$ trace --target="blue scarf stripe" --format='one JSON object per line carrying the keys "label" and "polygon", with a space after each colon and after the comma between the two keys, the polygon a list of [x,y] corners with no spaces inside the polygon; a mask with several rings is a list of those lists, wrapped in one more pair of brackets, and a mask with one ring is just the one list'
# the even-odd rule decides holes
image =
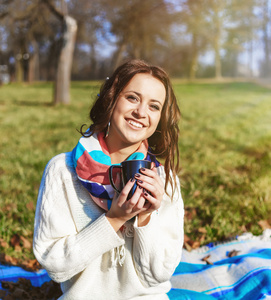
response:
{"label": "blue scarf stripe", "polygon": [[150,153],[151,149],[150,147],[148,150],[148,151],[147,155],[145,159],[146,160],[150,161],[155,163],[155,167],[159,167],[161,165],[157,159],[156,159],[155,155],[154,155]]}
{"label": "blue scarf stripe", "polygon": [[[115,193],[113,187],[109,184],[108,177],[109,168],[112,164],[111,157],[107,154],[107,150],[104,139],[104,133],[95,133],[88,137],[81,137],[75,148],[72,150],[73,162],[77,176],[81,183],[93,197],[94,202],[105,210],[111,205],[111,201],[103,202],[103,200],[112,200]],[[126,160],[147,160],[155,162],[156,167],[160,165],[156,160],[154,155],[147,154],[147,141],[143,141],[136,152],[132,153]],[[87,180],[91,177],[91,181]],[[115,164],[118,166],[121,164]]]}
{"label": "blue scarf stripe", "polygon": [[91,182],[81,181],[81,183],[90,193],[92,195],[95,197],[106,199],[110,199],[110,197],[108,193],[102,185],[95,183]]}
{"label": "blue scarf stripe", "polygon": [[89,156],[90,155],[92,159],[101,164],[108,165],[106,166],[111,166],[111,160],[110,156],[106,155],[103,151],[99,150],[94,150],[90,152],[89,151]]}
{"label": "blue scarf stripe", "polygon": [[72,154],[75,170],[77,166],[77,163],[78,159],[82,156],[85,150],[85,149],[80,142],[80,140],[77,145],[72,151]]}

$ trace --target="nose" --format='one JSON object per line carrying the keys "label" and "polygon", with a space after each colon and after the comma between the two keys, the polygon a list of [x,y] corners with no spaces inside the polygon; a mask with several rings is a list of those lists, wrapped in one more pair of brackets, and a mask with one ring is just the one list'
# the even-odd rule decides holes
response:
{"label": "nose", "polygon": [[145,118],[146,116],[146,105],[142,104],[144,103],[139,103],[138,105],[133,112],[134,115],[139,118]]}

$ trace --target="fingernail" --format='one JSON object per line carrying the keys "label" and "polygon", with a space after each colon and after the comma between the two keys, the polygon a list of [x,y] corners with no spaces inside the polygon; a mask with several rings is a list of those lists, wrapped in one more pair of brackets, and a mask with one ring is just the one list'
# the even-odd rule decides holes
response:
{"label": "fingernail", "polygon": [[139,176],[140,178],[140,174],[136,173],[134,176],[138,178]]}
{"label": "fingernail", "polygon": [[130,181],[132,182],[136,179],[133,178],[131,178]]}
{"label": "fingernail", "polygon": [[139,170],[144,171],[145,171],[145,168],[142,168]]}
{"label": "fingernail", "polygon": [[144,192],[144,195],[146,196],[150,195],[146,192]]}
{"label": "fingernail", "polygon": [[143,187],[139,186],[138,185],[139,189],[143,189],[141,188]]}
{"label": "fingernail", "polygon": [[136,181],[141,184],[143,183],[143,181],[139,180]]}

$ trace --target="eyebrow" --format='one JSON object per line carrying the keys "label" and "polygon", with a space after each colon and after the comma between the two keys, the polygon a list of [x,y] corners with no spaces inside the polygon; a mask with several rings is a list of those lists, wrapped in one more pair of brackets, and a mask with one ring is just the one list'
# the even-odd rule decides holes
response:
{"label": "eyebrow", "polygon": [[[124,93],[128,93],[132,92],[139,96],[140,97],[142,97],[142,94],[138,92],[131,90],[132,91],[127,91]],[[160,104],[162,107],[163,105],[160,101],[155,99],[151,99],[151,102],[155,102]]]}

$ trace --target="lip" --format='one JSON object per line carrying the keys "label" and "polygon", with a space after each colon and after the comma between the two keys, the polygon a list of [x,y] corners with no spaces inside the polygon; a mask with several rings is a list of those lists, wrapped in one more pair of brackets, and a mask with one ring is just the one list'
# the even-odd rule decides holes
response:
{"label": "lip", "polygon": [[[134,128],[138,129],[142,129],[143,128],[147,126],[143,123],[141,122],[140,122],[137,120],[131,118],[127,118],[125,119],[128,124]],[[143,126],[141,127],[137,127],[132,124],[129,123],[129,121],[131,121],[139,124]]]}

